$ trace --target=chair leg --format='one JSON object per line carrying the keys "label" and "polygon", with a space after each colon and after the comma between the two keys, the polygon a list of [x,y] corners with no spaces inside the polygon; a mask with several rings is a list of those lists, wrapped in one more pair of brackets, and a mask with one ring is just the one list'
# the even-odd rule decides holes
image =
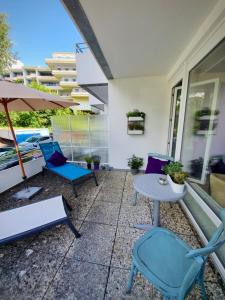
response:
{"label": "chair leg", "polygon": [[76,229],[70,220],[68,218],[67,223],[68,227],[69,226],[71,230],[74,234],[76,238],[80,238],[82,236],[80,234]]}
{"label": "chair leg", "polygon": [[74,183],[72,183],[73,191],[76,198],[78,197],[78,192],[77,194],[76,188]]}
{"label": "chair leg", "polygon": [[134,280],[135,276],[136,278],[137,272],[138,271],[136,266],[132,263],[131,270],[129,276],[128,283],[126,291],[126,294],[130,294],[133,284]]}
{"label": "chair leg", "polygon": [[72,208],[64,197],[63,195],[62,198],[67,210],[70,211],[72,211]]}
{"label": "chair leg", "polygon": [[198,282],[201,290],[202,298],[203,300],[207,300],[207,298],[208,300],[207,295],[204,283],[204,267],[201,271],[200,275],[199,276]]}
{"label": "chair leg", "polygon": [[98,184],[96,176],[94,172],[93,171],[93,176],[96,186],[98,186]]}
{"label": "chair leg", "polygon": [[138,197],[138,193],[139,192],[135,191],[132,197],[132,204],[134,207],[137,203]]}

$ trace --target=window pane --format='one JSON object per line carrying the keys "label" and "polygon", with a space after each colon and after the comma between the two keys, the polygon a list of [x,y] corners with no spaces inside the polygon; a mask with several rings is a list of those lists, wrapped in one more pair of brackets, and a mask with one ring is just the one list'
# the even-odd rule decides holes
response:
{"label": "window pane", "polygon": [[183,139],[182,152],[181,156],[185,169],[189,172],[192,179],[210,196],[207,200],[207,204],[216,207],[211,201],[216,201],[220,206],[225,207],[225,174],[225,133],[224,135],[225,124],[225,41],[223,41],[190,72],[187,99]]}

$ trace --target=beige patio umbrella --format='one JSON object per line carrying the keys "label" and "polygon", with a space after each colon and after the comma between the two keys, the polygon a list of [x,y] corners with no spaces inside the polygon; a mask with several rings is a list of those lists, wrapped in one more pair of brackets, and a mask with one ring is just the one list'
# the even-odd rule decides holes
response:
{"label": "beige patio umbrella", "polygon": [[18,157],[19,163],[21,169],[22,177],[25,181],[26,175],[22,159],[16,139],[16,136],[12,124],[9,113],[11,111],[32,111],[48,109],[64,108],[80,104],[78,104],[71,101],[65,101],[60,97],[56,95],[52,95],[47,93],[32,89],[21,84],[14,83],[10,81],[4,80],[0,80],[0,111],[5,112],[10,130],[12,134],[13,139]]}

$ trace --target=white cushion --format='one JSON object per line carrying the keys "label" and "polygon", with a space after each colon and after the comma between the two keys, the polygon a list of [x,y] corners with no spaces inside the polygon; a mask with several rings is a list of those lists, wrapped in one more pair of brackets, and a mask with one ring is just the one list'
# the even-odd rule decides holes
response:
{"label": "white cushion", "polygon": [[0,240],[5,238],[12,237],[15,235],[23,233],[29,230],[31,230],[50,223],[63,218],[67,217],[64,207],[61,195],[56,197],[46,200],[41,201],[36,203],[13,209],[1,212],[0,215]]}

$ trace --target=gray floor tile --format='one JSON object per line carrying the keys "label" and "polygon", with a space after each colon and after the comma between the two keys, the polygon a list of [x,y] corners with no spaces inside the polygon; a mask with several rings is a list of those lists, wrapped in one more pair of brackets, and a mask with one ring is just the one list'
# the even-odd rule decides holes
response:
{"label": "gray floor tile", "polygon": [[86,221],[90,221],[94,222],[107,224],[110,225],[116,225],[117,223],[120,205],[120,203],[115,203],[99,201],[96,201],[92,207],[86,219]]}
{"label": "gray floor tile", "polygon": [[147,282],[142,276],[138,275],[135,280],[134,285],[130,294],[128,295],[125,293],[127,285],[129,273],[129,271],[127,270],[116,268],[111,268],[108,282],[107,286],[106,295],[105,299],[109,300],[109,299],[113,300],[126,299],[142,299],[144,300],[151,299],[153,300],[152,295],[152,285]]}
{"label": "gray floor tile", "polygon": [[53,278],[56,272],[62,261],[62,257],[56,257],[56,256],[40,252],[35,252],[31,253],[27,253],[20,257],[14,264],[7,268],[3,268],[0,273],[0,291],[1,299],[22,299],[20,300],[29,299],[41,299],[43,296],[49,284]]}
{"label": "gray floor tile", "polygon": [[[43,232],[39,234],[29,246],[29,249],[33,251],[41,251],[47,253],[54,254],[52,255],[64,256],[75,237],[71,230],[70,229],[67,225],[59,225],[55,227]],[[77,230],[79,230],[81,223],[77,223],[73,225],[75,225]]]}
{"label": "gray floor tile", "polygon": [[35,236],[33,236],[31,237],[22,239],[22,240],[16,242],[12,242],[9,244],[0,246],[0,268],[7,267],[13,265],[13,264],[25,250],[28,246],[29,248],[30,243],[34,240]]}
{"label": "gray floor tile", "polygon": [[111,265],[114,267],[120,267],[129,269],[131,264],[131,258],[132,250],[134,243],[139,237],[143,235],[143,231],[136,229],[124,226],[118,226],[115,243],[114,246],[112,260]]}
{"label": "gray floor tile", "polygon": [[122,200],[122,191],[118,191],[114,189],[115,190],[113,190],[106,192],[101,190],[98,195],[96,199],[96,201],[102,201],[107,202],[120,203]]}
{"label": "gray floor tile", "polygon": [[82,300],[99,299],[103,299],[104,293],[107,277],[108,271],[108,267],[98,265],[85,262],[75,261],[77,260],[66,259],[62,265],[54,280],[54,282],[49,289],[45,295],[44,299],[77,299]]}
{"label": "gray floor tile", "polygon": [[151,223],[151,213],[149,207],[145,206],[140,206],[138,205],[134,206],[130,205],[122,204],[119,217],[119,225],[129,226],[132,227],[136,224],[149,223]]}
{"label": "gray floor tile", "polygon": [[80,260],[85,261],[106,265],[108,266],[110,262],[111,254],[114,240],[115,236],[116,226],[106,225],[89,222],[84,222],[80,230],[81,235],[82,235],[80,239],[75,240],[66,257],[75,258]]}

